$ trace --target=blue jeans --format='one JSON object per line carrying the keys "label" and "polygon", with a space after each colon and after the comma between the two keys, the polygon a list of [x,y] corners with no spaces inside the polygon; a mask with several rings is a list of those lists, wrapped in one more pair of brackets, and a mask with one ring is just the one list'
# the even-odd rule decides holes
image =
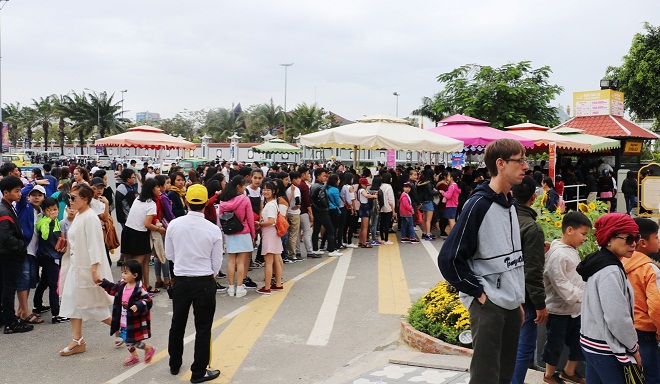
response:
{"label": "blue jeans", "polygon": [[625,384],[623,365],[618,362],[617,358],[613,355],[603,355],[591,353],[587,351],[583,351],[586,359],[586,382],[590,384]]}
{"label": "blue jeans", "polygon": [[643,372],[646,380],[646,384],[660,384],[660,355],[655,336],[655,332],[646,332],[637,330],[638,340],[643,367]]}
{"label": "blue jeans", "polygon": [[[631,211],[636,204],[635,203],[636,196],[634,195],[624,195],[625,200],[626,204],[626,212],[629,216]],[[646,377],[646,372],[645,375]]]}
{"label": "blue jeans", "polygon": [[371,240],[375,242],[376,241],[378,241],[378,237],[377,233],[379,224],[379,216],[380,215],[376,214],[371,216],[370,220]]}
{"label": "blue jeans", "polygon": [[525,378],[530,362],[533,358],[536,347],[537,335],[537,324],[533,323],[536,316],[536,309],[532,303],[525,303],[523,306],[525,313],[525,320],[521,327],[517,353],[516,364],[512,379],[510,384],[524,384]]}
{"label": "blue jeans", "polygon": [[580,316],[573,318],[569,315],[558,315],[550,314],[546,325],[547,331],[547,340],[543,350],[543,361],[552,366],[557,366],[565,345],[569,347],[568,361],[584,361],[584,357],[579,343],[580,337],[580,330],[581,320]]}
{"label": "blue jeans", "polygon": [[406,216],[401,216],[401,228],[402,238],[408,238],[410,239],[415,238],[415,234],[413,222],[413,218],[411,216],[405,217]]}

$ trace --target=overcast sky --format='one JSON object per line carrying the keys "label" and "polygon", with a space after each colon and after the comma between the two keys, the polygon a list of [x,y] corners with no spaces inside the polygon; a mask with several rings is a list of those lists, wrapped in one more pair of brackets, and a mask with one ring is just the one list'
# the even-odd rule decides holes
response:
{"label": "overcast sky", "polygon": [[547,64],[553,71],[550,81],[566,88],[555,104],[572,104],[572,92],[596,89],[608,65],[620,65],[622,56],[628,52],[634,34],[643,31],[643,22],[660,25],[660,0],[611,1],[607,0],[542,1],[519,0],[427,1],[307,1],[227,1],[213,0],[169,1],[11,0],[1,9],[1,79],[2,103],[30,104],[32,98],[83,90],[108,91],[119,100],[124,89],[126,117],[135,118],[135,112],[152,111],[167,119],[180,111],[228,107],[240,102],[244,108],[273,99],[276,104],[284,105],[284,63],[295,63],[288,71],[287,110],[301,103],[314,103],[351,120],[368,113],[396,113],[396,97],[391,93],[399,92],[399,116],[408,116],[424,96],[431,96],[441,89],[435,77],[467,63],[496,66],[529,59],[534,69]]}

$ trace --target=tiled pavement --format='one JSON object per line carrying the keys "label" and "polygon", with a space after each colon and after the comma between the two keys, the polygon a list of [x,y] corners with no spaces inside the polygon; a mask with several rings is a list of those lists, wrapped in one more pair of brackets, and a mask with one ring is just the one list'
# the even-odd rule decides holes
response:
{"label": "tiled pavement", "polygon": [[362,375],[359,378],[346,382],[352,384],[380,384],[401,383],[422,384],[426,383],[431,384],[467,384],[469,381],[469,374],[465,372],[461,372],[448,370],[392,364],[389,364],[377,370],[372,371]]}

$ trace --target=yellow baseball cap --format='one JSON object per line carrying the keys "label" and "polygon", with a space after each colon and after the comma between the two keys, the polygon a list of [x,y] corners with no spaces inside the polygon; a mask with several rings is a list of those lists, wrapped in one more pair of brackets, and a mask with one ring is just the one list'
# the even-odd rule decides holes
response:
{"label": "yellow baseball cap", "polygon": [[186,193],[186,199],[189,203],[194,204],[205,204],[208,199],[208,193],[207,189],[204,185],[200,184],[193,184],[187,188]]}

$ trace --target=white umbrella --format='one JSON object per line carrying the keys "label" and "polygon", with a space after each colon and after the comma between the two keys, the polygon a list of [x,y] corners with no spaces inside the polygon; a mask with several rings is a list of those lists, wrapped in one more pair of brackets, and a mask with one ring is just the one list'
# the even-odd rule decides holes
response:
{"label": "white umbrella", "polygon": [[[378,114],[363,117],[354,123],[300,136],[301,144],[309,147],[330,148],[361,149],[375,149],[408,150],[435,152],[462,152],[464,142],[408,125],[406,121],[389,115]],[[356,155],[353,163],[357,162]]]}

